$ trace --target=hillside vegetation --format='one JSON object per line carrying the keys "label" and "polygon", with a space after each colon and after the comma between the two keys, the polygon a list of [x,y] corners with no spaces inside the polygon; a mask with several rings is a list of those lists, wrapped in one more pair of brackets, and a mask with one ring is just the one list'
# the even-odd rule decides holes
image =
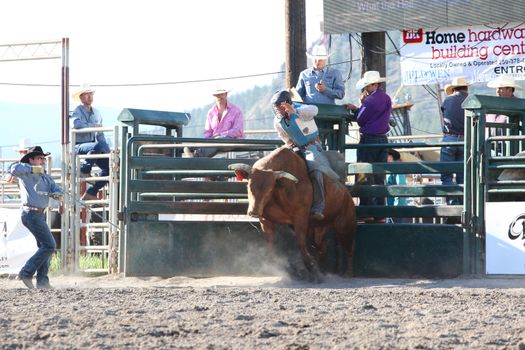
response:
{"label": "hillside vegetation", "polygon": [[[441,124],[437,99],[422,86],[401,86],[400,67],[400,58],[396,50],[400,45],[400,32],[389,32],[392,43],[387,37],[386,42],[386,52],[387,78],[386,89],[388,94],[394,99],[397,93],[396,101],[400,103],[409,100],[414,103],[410,113],[410,117],[413,134],[441,133]],[[240,107],[245,115],[245,130],[272,129],[272,115],[269,104],[270,98],[275,91],[284,87],[284,73],[275,77],[270,85],[262,86],[257,86],[250,90],[238,93],[233,90],[228,99]],[[335,103],[356,103],[360,92],[355,89],[355,84],[361,76],[361,48],[359,35],[354,34],[351,43],[349,34],[331,36],[332,54],[329,62],[331,66],[340,70],[346,83],[345,98]],[[202,135],[207,112],[212,105],[213,99],[210,95],[210,104],[197,109],[189,111],[192,116],[192,120],[184,135],[197,137]],[[486,94],[493,94],[492,89],[487,89],[486,84],[480,83],[471,87],[471,93]],[[436,92],[438,86],[434,85],[426,87]],[[275,137],[275,135],[260,135],[255,137]]]}

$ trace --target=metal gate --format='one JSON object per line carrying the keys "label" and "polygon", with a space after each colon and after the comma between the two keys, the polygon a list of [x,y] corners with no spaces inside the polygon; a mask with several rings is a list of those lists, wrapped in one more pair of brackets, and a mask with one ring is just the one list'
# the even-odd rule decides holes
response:
{"label": "metal gate", "polygon": [[[469,269],[472,274],[485,274],[486,253],[485,251],[486,223],[485,203],[493,201],[506,201],[510,198],[509,194],[525,194],[525,180],[502,181],[498,179],[498,175],[505,169],[525,169],[525,157],[515,156],[525,149],[525,99],[477,95],[470,95],[462,105],[465,110],[465,185],[464,198],[465,208],[463,223],[468,235],[465,247],[469,252],[471,257]],[[486,114],[502,114],[508,116],[508,123],[492,123],[486,122]]]}

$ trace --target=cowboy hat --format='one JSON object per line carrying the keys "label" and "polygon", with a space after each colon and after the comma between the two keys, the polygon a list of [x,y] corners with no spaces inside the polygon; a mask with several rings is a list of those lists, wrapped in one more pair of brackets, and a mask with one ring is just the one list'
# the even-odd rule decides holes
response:
{"label": "cowboy hat", "polygon": [[32,158],[36,156],[46,156],[50,155],[50,152],[45,152],[45,154],[40,146],[35,146],[30,148],[29,149],[27,154],[26,154],[20,159],[20,163],[29,163],[29,158]]}
{"label": "cowboy hat", "polygon": [[13,148],[14,151],[19,152],[28,151],[32,144],[31,140],[28,138],[21,138],[19,142],[19,146]]}
{"label": "cowboy hat", "polygon": [[311,58],[311,59],[315,59],[320,60],[324,59],[326,60],[332,54],[328,54],[326,48],[322,45],[317,45],[312,48],[311,53],[306,52],[307,56]]}
{"label": "cowboy hat", "polygon": [[220,89],[215,89],[212,93],[213,97],[214,96],[222,94],[226,94],[230,92],[232,90],[226,89],[218,88]]}
{"label": "cowboy hat", "polygon": [[371,84],[383,82],[387,81],[385,77],[380,77],[380,73],[377,71],[368,71],[364,73],[363,78],[362,78],[356,83],[356,87],[359,91],[360,90]]}
{"label": "cowboy hat", "polygon": [[81,85],[78,90],[75,91],[72,96],[74,100],[78,101],[80,100],[80,96],[85,93],[93,93],[96,91],[90,87],[89,84],[85,84],[85,83]]}
{"label": "cowboy hat", "polygon": [[455,77],[450,84],[445,85],[445,87],[444,87],[446,95],[452,95],[455,87],[467,87],[471,85],[471,84],[466,81],[465,77],[461,76],[457,77]]}
{"label": "cowboy hat", "polygon": [[491,88],[511,87],[517,90],[521,90],[522,88],[521,86],[517,84],[515,80],[512,76],[504,75],[500,75],[495,79],[487,83],[487,86]]}

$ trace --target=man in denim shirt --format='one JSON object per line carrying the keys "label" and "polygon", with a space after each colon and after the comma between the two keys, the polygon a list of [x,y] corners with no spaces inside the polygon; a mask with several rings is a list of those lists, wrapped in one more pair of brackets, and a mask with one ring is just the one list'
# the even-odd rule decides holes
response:
{"label": "man in denim shirt", "polygon": [[[443,115],[443,142],[464,142],[464,132],[465,114],[461,105],[468,95],[468,88],[470,84],[466,81],[465,77],[460,76],[453,79],[451,83],[445,86],[445,92],[447,96],[443,102],[441,108]],[[464,146],[443,146],[440,152],[440,161],[464,161]],[[443,185],[453,185],[454,173],[443,173],[441,176],[441,181]],[[447,197],[447,204],[452,205],[462,204],[462,198],[458,197]],[[463,172],[459,172],[455,174],[457,184],[463,184]]]}
{"label": "man in denim shirt", "polygon": [[[81,104],[77,106],[72,115],[72,124],[74,129],[98,127],[102,127],[102,117],[99,111],[92,106],[93,101],[93,97],[95,90],[91,89],[88,85],[84,84],[73,95],[73,100],[79,100]],[[94,133],[80,133],[76,135],[76,143],[75,147],[77,154],[83,155],[88,154],[99,154],[110,153],[110,149],[102,132]],[[95,164],[101,169],[100,176],[109,176],[109,162],[108,158],[100,158],[98,159],[88,159],[82,162],[80,171],[82,176],[89,177],[93,165]],[[94,185],[87,189],[82,199],[85,200],[96,200],[98,191],[106,185],[108,181],[97,181]]]}
{"label": "man in denim shirt", "polygon": [[[313,46],[312,52],[306,54],[313,62],[313,66],[304,70],[300,73],[296,88],[297,92],[305,103],[335,104],[335,99],[342,99],[345,95],[345,88],[342,76],[339,70],[327,66],[327,61],[330,55],[327,52],[325,47],[321,45]],[[317,125],[321,130],[333,127],[329,122],[321,121],[317,121]]]}
{"label": "man in denim shirt", "polygon": [[49,197],[59,200],[62,196],[62,190],[56,185],[54,181],[44,170],[45,158],[50,153],[44,153],[39,145],[31,148],[27,154],[23,156],[19,162],[12,164],[7,171],[19,179],[21,200],[23,207],[21,218],[23,223],[33,235],[36,240],[38,248],[37,252],[28,260],[19,273],[19,279],[30,289],[34,288],[32,281],[33,275],[36,273],[37,288],[44,289],[52,288],[49,283],[48,273],[51,256],[55,250],[56,243],[46,222],[45,213],[49,201]]}

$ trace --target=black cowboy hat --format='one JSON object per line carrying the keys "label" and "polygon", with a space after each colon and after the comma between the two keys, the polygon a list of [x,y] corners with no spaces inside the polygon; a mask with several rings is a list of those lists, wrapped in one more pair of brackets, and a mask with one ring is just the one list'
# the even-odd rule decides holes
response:
{"label": "black cowboy hat", "polygon": [[50,152],[46,152],[45,154],[40,146],[35,146],[30,148],[29,147],[28,153],[23,156],[20,160],[21,163],[29,163],[29,158],[32,158],[36,156],[46,156],[50,155]]}

